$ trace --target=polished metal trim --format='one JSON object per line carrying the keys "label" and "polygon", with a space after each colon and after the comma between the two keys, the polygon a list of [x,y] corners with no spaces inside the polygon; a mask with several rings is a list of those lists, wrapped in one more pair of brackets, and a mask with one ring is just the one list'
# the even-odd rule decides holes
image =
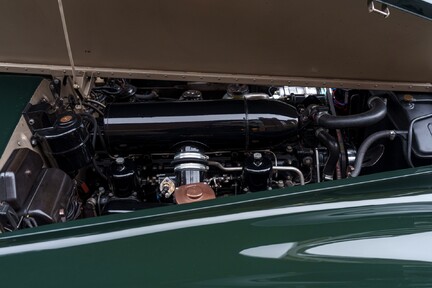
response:
{"label": "polished metal trim", "polygon": [[184,164],[180,164],[176,166],[175,165],[174,171],[194,170],[205,171],[207,171],[209,167],[202,164],[196,163],[182,163]]}
{"label": "polished metal trim", "polygon": [[209,159],[207,158],[209,157],[199,152],[181,152],[174,156],[175,161],[176,160],[179,159],[192,159],[205,160]]}

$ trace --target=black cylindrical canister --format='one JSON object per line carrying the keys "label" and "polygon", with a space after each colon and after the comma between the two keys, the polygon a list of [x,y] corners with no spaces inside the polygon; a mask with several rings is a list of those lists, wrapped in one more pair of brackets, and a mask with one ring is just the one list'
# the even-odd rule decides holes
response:
{"label": "black cylindrical canister", "polygon": [[255,153],[246,159],[245,164],[243,171],[243,180],[244,184],[248,187],[249,191],[259,191],[266,190],[270,185],[269,181],[270,181],[272,169],[272,163],[271,159],[260,153]]}
{"label": "black cylindrical canister", "polygon": [[283,102],[274,100],[245,100],[182,101],[141,103],[133,103],[113,104],[108,107],[104,119],[104,133],[108,143],[110,151],[115,154],[160,152],[175,151],[185,145],[195,145],[209,151],[213,151],[221,149],[241,150],[270,148],[284,142],[297,131],[298,115],[295,107]]}
{"label": "black cylindrical canister", "polygon": [[132,194],[136,187],[136,178],[134,166],[131,160],[118,157],[112,165],[111,168],[111,179],[113,186],[114,190],[114,194],[118,197],[128,197]]}
{"label": "black cylindrical canister", "polygon": [[35,137],[39,142],[44,153],[46,155],[52,166],[57,167],[68,173],[72,172],[85,166],[91,162],[93,154],[93,150],[90,139],[90,136],[79,115],[72,112],[68,112],[63,114],[58,115],[56,120],[53,126],[45,129],[40,129],[35,133]]}

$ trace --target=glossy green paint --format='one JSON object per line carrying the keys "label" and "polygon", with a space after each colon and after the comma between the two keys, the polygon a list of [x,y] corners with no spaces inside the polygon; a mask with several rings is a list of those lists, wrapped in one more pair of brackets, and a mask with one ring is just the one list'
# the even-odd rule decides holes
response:
{"label": "glossy green paint", "polygon": [[[432,282],[431,230],[432,226],[432,166],[383,173],[367,176],[286,189],[253,193],[190,204],[149,209],[127,214],[107,216],[0,234],[0,279],[4,287],[270,287],[428,287]],[[353,256],[365,240],[361,259]],[[373,248],[380,244],[379,240],[390,244],[377,252]],[[401,252],[407,252],[413,259],[405,259]],[[387,258],[382,255],[380,251],[388,251]],[[318,249],[327,253],[310,253]],[[404,240],[406,235],[411,236],[409,241]]]}
{"label": "glossy green paint", "polygon": [[42,77],[38,76],[14,75],[0,75],[0,121],[1,125],[0,134],[0,151],[3,151],[6,146],[11,135],[18,121],[25,106],[28,102],[42,79]]}
{"label": "glossy green paint", "polygon": [[[308,255],[307,248],[347,240],[377,238],[428,232],[432,226],[432,180],[432,167],[384,173],[351,179],[280,190],[262,192],[186,205],[151,209],[128,214],[103,217],[47,226],[3,235],[0,239],[0,269],[4,283],[13,283],[14,287],[45,286],[76,287],[78,281],[85,287],[314,287],[372,287],[395,286],[413,287],[432,282],[432,258],[427,261],[409,261],[398,259],[387,259],[340,257]],[[239,253],[248,249],[283,243],[296,243],[296,248],[279,258],[267,258],[247,256]],[[431,251],[430,247],[416,245],[405,249]],[[403,199],[405,203],[388,203]]]}

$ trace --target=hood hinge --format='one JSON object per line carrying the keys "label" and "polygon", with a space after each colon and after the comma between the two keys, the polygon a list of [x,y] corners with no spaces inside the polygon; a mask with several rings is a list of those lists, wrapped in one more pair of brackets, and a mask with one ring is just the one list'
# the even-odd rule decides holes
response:
{"label": "hood hinge", "polygon": [[383,3],[381,5],[381,9],[378,9],[375,7],[374,0],[368,0],[368,9],[369,13],[376,13],[382,16],[384,16],[384,18],[388,18],[390,15],[390,11],[387,5]]}

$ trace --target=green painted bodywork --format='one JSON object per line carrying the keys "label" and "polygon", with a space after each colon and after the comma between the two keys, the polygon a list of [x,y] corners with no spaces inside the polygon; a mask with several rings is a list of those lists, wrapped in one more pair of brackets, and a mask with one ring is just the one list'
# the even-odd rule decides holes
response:
{"label": "green painted bodywork", "polygon": [[0,151],[3,151],[7,144],[26,104],[27,104],[43,77],[37,76],[13,75],[0,75],[0,121],[1,125],[0,134]]}
{"label": "green painted bodywork", "polygon": [[107,216],[39,227],[0,235],[0,280],[5,287],[427,287],[432,285],[432,166],[382,173],[349,179],[216,199],[192,204],[155,208],[124,214]]}

